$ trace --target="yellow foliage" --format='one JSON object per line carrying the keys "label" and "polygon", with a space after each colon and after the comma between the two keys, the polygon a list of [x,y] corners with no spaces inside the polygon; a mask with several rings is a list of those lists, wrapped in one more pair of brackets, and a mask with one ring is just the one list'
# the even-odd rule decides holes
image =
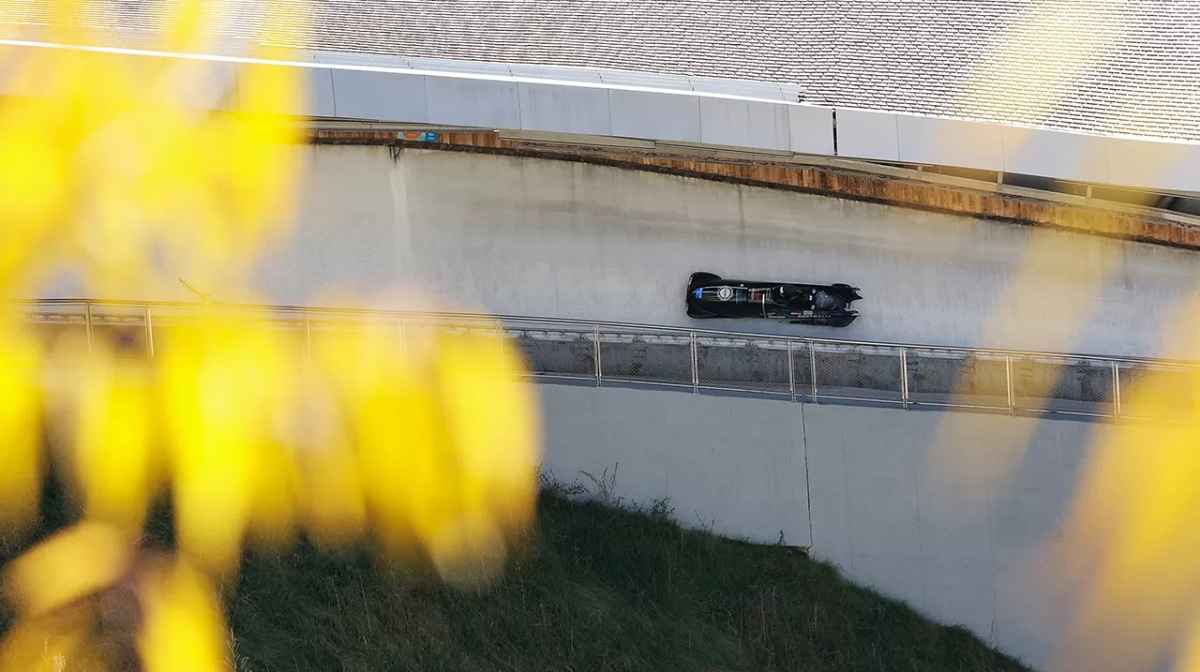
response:
{"label": "yellow foliage", "polygon": [[[531,521],[539,440],[532,393],[511,380],[524,363],[492,335],[442,336],[402,345],[394,329],[346,329],[319,333],[314,346],[253,311],[228,312],[213,308],[191,322],[184,320],[157,336],[153,360],[123,357],[102,335],[70,335],[45,352],[12,311],[0,315],[0,523],[14,530],[35,525],[44,470],[53,462],[84,506],[84,520],[34,546],[7,568],[4,579],[21,617],[0,648],[0,669],[105,669],[111,662],[88,634],[96,601],[113,591],[131,591],[144,614],[135,644],[146,670],[223,670],[226,627],[214,588],[234,580],[245,544],[286,545],[302,532],[324,546],[340,546],[374,535],[386,550],[423,550],[451,582],[474,581],[494,574],[504,556],[506,537]],[[251,266],[288,224],[296,206],[298,125],[290,115],[302,112],[305,92],[295,69],[264,63],[241,64],[236,79],[208,62],[43,48],[10,75],[9,84],[41,95],[0,102],[0,302],[22,297],[51,271],[69,266],[97,295],[114,296],[167,286],[180,270],[224,299],[252,300]],[[162,19],[162,52],[203,49],[214,4],[203,0],[176,0]],[[168,487],[173,499],[179,550],[170,558],[152,557],[136,545],[152,503]],[[52,37],[69,44],[79,36],[82,0],[45,0],[29,12],[62,21],[49,24]],[[302,30],[311,17],[303,2],[267,2],[262,29],[271,34]],[[48,427],[70,440],[51,455],[41,439]],[[280,50],[258,47],[250,57],[286,58]],[[163,252],[170,275],[151,262],[155,251]],[[49,363],[62,384],[46,385]],[[229,109],[218,114],[205,108],[216,100]]]}

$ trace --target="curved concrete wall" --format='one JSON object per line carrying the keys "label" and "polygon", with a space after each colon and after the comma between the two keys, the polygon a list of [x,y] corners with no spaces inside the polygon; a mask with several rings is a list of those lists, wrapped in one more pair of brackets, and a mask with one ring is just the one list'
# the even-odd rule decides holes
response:
{"label": "curved concrete wall", "polygon": [[[280,67],[301,68],[308,83],[309,99],[281,113],[342,119],[475,127],[730,146],[751,150],[931,164],[1016,173],[1169,192],[1200,192],[1200,143],[1112,137],[916,115],[800,104],[796,88],[774,84],[560,67],[544,67],[300,51],[297,62],[280,63]],[[236,89],[246,59],[218,52],[237,50],[214,45],[217,55],[201,57],[159,54],[133,49],[89,47],[89,58],[204,59],[212,69],[195,104],[205,106],[224,99],[215,93]],[[0,40],[12,48],[12,57],[33,65],[52,48],[83,48]],[[0,95],[45,95],[38,80],[22,83],[0,78]],[[195,69],[180,69],[190,80],[179,85],[197,91]]]}
{"label": "curved concrete wall", "polygon": [[1080,602],[1068,587],[1081,567],[1067,559],[1080,555],[1056,534],[1098,424],[989,415],[814,405],[671,392],[540,385],[545,433],[544,466],[559,482],[593,484],[580,473],[615,473],[616,494],[647,507],[657,498],[669,497],[679,523],[759,542],[810,546],[810,555],[835,565],[847,578],[904,601],[938,622],[961,625],[1037,668],[1047,669],[1057,640]]}
{"label": "curved concrete wall", "polygon": [[[440,292],[497,313],[744,330],[851,339],[1143,356],[1179,354],[1160,348],[1164,324],[1198,284],[1200,269],[1193,252],[831,198],[551,160],[427,150],[403,150],[395,160],[389,147],[305,147],[308,169],[300,220],[292,239],[266,257],[258,275],[272,303],[314,303],[321,289],[330,285],[376,294],[413,284],[435,286]],[[862,288],[861,318],[842,330],[749,322],[689,320],[683,312],[683,283],[694,270],[708,270],[730,277],[852,283]],[[80,289],[64,281],[47,288],[46,297],[79,296]],[[168,296],[112,297],[126,299],[193,299],[182,289]],[[408,307],[393,296],[374,304],[381,307]]]}

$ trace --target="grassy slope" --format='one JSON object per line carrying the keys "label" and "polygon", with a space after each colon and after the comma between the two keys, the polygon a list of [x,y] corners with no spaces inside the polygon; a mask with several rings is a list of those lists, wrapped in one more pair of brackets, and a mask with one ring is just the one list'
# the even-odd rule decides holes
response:
{"label": "grassy slope", "polygon": [[895,670],[937,672],[1025,669],[989,649],[962,629],[937,627],[902,605],[846,583],[830,567],[810,560],[792,548],[744,544],[680,528],[660,518],[542,496],[539,527],[501,580],[485,591],[466,593],[441,586],[417,570],[378,572],[366,556],[299,551],[279,556],[255,555],[248,559],[232,613],[240,669],[251,671],[418,670],[806,670]]}

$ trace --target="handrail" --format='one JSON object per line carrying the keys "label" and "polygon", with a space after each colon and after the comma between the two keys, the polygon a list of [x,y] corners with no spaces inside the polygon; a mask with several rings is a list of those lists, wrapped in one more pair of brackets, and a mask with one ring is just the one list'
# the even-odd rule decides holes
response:
{"label": "handrail", "polygon": [[[1079,353],[945,345],[909,342],[874,341],[786,335],[613,321],[489,313],[341,307],[309,306],[214,302],[207,305],[211,309],[223,307],[238,311],[267,311],[279,313],[343,314],[351,316],[458,318],[475,320],[531,322],[580,327],[590,331],[594,326],[618,329],[633,329],[660,332],[674,332],[684,336],[693,334],[727,338],[751,338],[821,344],[934,351],[1017,357],[1045,357],[1085,361],[1188,366],[1200,366],[1200,361],[1168,358],[1102,355]],[[19,305],[84,305],[135,308],[201,308],[205,304],[189,301],[134,301],[111,299],[56,298],[52,299],[23,299],[10,302]]]}
{"label": "handrail", "polygon": [[[94,340],[113,327],[144,335],[144,355],[153,360],[162,344],[155,332],[174,317],[193,317],[225,311],[281,322],[302,324],[304,343],[310,352],[326,317],[336,321],[362,317],[395,320],[399,342],[414,322],[433,322],[430,326],[472,327],[495,331],[501,353],[508,343],[522,349],[530,366],[522,375],[535,380],[633,384],[689,390],[693,393],[721,391],[817,403],[824,401],[893,405],[905,409],[923,407],[1131,419],[1142,419],[1165,414],[1167,419],[1191,401],[1181,398],[1147,416],[1122,401],[1122,377],[1137,376],[1139,367],[1185,367],[1200,370],[1195,362],[898,344],[788,336],[530,316],[510,316],[468,312],[395,310],[162,301],[152,302],[96,299],[50,299],[12,302],[41,325],[73,325],[85,328],[90,352]],[[992,356],[969,366],[965,363],[981,354]],[[1019,371],[1014,363],[1020,357],[1027,358]]]}

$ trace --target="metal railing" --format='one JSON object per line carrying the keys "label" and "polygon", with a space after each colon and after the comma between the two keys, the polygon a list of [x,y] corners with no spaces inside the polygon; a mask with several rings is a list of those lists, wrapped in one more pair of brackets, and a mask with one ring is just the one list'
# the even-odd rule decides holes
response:
{"label": "metal railing", "polygon": [[926,407],[984,410],[1013,414],[1044,413],[1113,418],[1168,418],[1193,405],[1191,384],[1176,385],[1181,392],[1151,408],[1133,405],[1121,395],[1149,375],[1186,382],[1186,377],[1200,372],[1200,363],[1174,360],[1112,357],[806,338],[634,324],[516,316],[220,304],[78,300],[43,300],[22,303],[22,309],[37,329],[48,337],[65,330],[83,330],[90,348],[100,338],[107,339],[129,356],[154,358],[159,347],[169,347],[171,332],[197,326],[205,310],[215,307],[232,317],[266,319],[272,326],[294,333],[309,349],[327,333],[370,326],[394,329],[399,340],[426,329],[470,330],[494,334],[500,347],[518,347],[526,362],[528,376],[534,380],[592,384],[646,385],[702,392],[738,393],[793,401],[880,404],[903,408]]}

